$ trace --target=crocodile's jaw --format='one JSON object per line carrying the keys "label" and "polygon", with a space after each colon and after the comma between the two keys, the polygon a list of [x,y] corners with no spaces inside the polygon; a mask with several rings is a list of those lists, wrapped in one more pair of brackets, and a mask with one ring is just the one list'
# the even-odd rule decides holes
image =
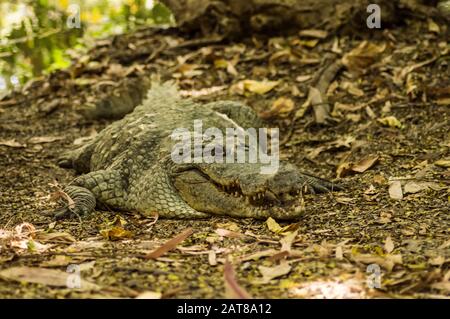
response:
{"label": "crocodile's jaw", "polygon": [[299,210],[292,207],[286,209],[279,206],[267,203],[267,205],[253,205],[251,199],[241,194],[237,193],[233,195],[225,191],[219,186],[211,181],[204,174],[197,170],[193,169],[179,173],[173,177],[173,182],[175,187],[178,191],[180,196],[185,200],[187,204],[197,211],[214,215],[225,215],[239,217],[266,218],[270,216],[280,219],[291,219],[298,218],[300,214]]}

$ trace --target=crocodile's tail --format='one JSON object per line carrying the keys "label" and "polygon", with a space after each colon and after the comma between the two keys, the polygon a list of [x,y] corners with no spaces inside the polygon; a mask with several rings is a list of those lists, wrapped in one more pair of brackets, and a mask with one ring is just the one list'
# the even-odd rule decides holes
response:
{"label": "crocodile's tail", "polygon": [[167,81],[162,83],[155,77],[148,78],[142,77],[127,80],[113,91],[113,94],[99,99],[96,103],[86,105],[81,108],[81,112],[87,117],[92,119],[105,118],[116,119],[121,118],[134,110],[136,106],[141,105],[140,108],[145,108],[150,105],[167,105],[167,103],[173,103],[181,98],[176,85],[173,81]]}

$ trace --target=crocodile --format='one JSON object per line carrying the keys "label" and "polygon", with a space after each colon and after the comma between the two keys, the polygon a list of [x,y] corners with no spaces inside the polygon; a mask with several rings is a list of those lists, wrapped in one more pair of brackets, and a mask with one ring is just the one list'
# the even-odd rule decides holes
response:
{"label": "crocodile", "polygon": [[[71,199],[69,203],[53,212],[58,219],[73,214],[80,216],[91,213],[97,205],[124,211],[138,212],[145,216],[152,216],[156,213],[162,218],[204,218],[216,215],[262,219],[270,217],[278,219],[294,219],[300,217],[299,194],[304,190],[324,192],[339,188],[333,182],[300,171],[296,166],[280,159],[276,172],[262,174],[260,162],[229,163],[225,162],[186,161],[180,162],[174,161],[172,156],[175,143],[172,134],[176,128],[191,127],[195,120],[201,119],[205,128],[214,127],[223,132],[232,127],[244,130],[263,127],[263,122],[252,108],[238,101],[216,101],[204,104],[181,96],[176,85],[170,82],[153,83],[142,103],[120,120],[112,123],[101,131],[90,141],[74,150],[64,153],[59,159],[59,166],[74,169],[80,175],[62,189]],[[251,149],[244,144],[244,152],[248,153]]]}

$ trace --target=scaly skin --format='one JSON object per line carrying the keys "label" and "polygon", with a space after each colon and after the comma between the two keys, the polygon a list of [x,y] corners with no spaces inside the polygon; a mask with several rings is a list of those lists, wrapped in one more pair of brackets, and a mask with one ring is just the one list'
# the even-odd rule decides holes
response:
{"label": "scaly skin", "polygon": [[132,112],[119,121],[113,123],[102,131],[90,142],[78,149],[64,155],[60,160],[61,166],[74,168],[78,173],[84,173],[65,188],[66,192],[74,201],[75,208],[58,210],[57,217],[65,216],[70,212],[83,215],[91,212],[98,202],[119,210],[140,212],[144,215],[152,215],[156,211],[160,217],[173,218],[203,218],[213,215],[226,215],[240,217],[291,219],[299,216],[298,210],[292,208],[296,195],[307,185],[311,190],[325,191],[333,189],[333,184],[326,181],[298,171],[292,164],[281,161],[277,174],[260,174],[261,165],[246,163],[239,164],[201,163],[177,164],[172,161],[170,155],[175,142],[169,137],[175,128],[192,128],[194,120],[201,119],[203,123],[203,130],[209,127],[218,127],[223,133],[228,127],[255,128],[262,127],[262,123],[252,109],[240,103],[229,101],[212,102],[203,106],[188,99],[182,99],[173,85],[166,83],[154,84],[145,101]]}

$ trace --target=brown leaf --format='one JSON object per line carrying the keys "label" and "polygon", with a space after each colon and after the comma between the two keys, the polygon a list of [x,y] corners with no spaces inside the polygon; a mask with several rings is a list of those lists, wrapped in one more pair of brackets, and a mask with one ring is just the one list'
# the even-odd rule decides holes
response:
{"label": "brown leaf", "polygon": [[436,104],[444,106],[446,106],[450,105],[450,98],[440,98],[436,100]]}
{"label": "brown leaf", "polygon": [[244,89],[250,92],[255,93],[262,95],[270,91],[276,86],[279,84],[279,81],[261,81],[249,80],[245,80],[243,81]]}
{"label": "brown leaf", "polygon": [[[20,282],[24,282],[35,283],[49,286],[62,287],[70,287],[70,280],[75,274],[68,272],[52,269],[33,267],[24,267],[14,267],[6,269],[0,271],[0,277],[5,279],[12,280]],[[87,290],[98,290],[99,286],[96,285],[80,278],[79,281],[80,286],[76,289]]]}
{"label": "brown leaf", "polygon": [[294,103],[291,99],[283,97],[281,97],[274,101],[270,110],[261,112],[260,115],[263,119],[267,119],[278,116],[283,117],[284,117],[288,116],[290,112],[294,109]]}
{"label": "brown leaf", "polygon": [[377,156],[369,156],[365,158],[354,164],[353,165],[351,169],[356,172],[361,173],[365,172],[366,170],[370,168],[378,161],[379,157]]}
{"label": "brown leaf", "polygon": [[396,117],[392,116],[388,116],[377,120],[383,125],[395,128],[403,128],[403,126],[399,120]]}
{"label": "brown leaf", "polygon": [[76,239],[71,235],[67,233],[63,232],[56,232],[44,233],[40,232],[36,234],[36,240],[38,240],[42,242],[65,243],[72,243],[76,242]]}
{"label": "brown leaf", "polygon": [[64,139],[64,137],[52,136],[36,136],[38,137],[33,137],[28,140],[29,143],[34,144],[44,143],[48,143]]}
{"label": "brown leaf", "polygon": [[393,242],[391,236],[387,236],[387,238],[385,240],[384,249],[388,254],[392,252],[393,251],[395,247]]}
{"label": "brown leaf", "polygon": [[348,173],[352,171],[352,163],[350,162],[345,162],[340,164],[339,164],[336,170],[336,174],[338,178],[341,178],[347,175]]}
{"label": "brown leaf", "polygon": [[434,164],[434,165],[446,168],[450,168],[450,159],[443,159],[436,161]]}
{"label": "brown leaf", "polygon": [[215,233],[222,237],[237,238],[241,238],[245,237],[245,235],[239,232],[237,232],[221,228],[219,228],[215,230]]}
{"label": "brown leaf", "polygon": [[0,145],[16,148],[22,148],[27,146],[18,142],[14,139],[9,139],[11,140],[0,140]]}
{"label": "brown leaf", "polygon": [[133,233],[129,231],[124,229],[123,227],[118,226],[114,226],[112,227],[100,230],[100,234],[106,239],[111,240],[118,240],[126,238],[130,238],[133,237]]}
{"label": "brown leaf", "polygon": [[339,245],[336,247],[335,254],[336,259],[341,260],[343,260],[344,256],[343,251],[343,247]]}
{"label": "brown leaf", "polygon": [[254,253],[240,257],[240,261],[258,260],[259,259],[265,257],[271,257],[279,253],[279,250],[273,249],[269,249],[265,250]]}
{"label": "brown leaf", "polygon": [[63,255],[57,255],[52,258],[52,259],[41,262],[40,265],[42,267],[57,267],[68,266],[69,264],[73,264],[74,262],[72,257]]}
{"label": "brown leaf", "polygon": [[373,42],[363,41],[355,48],[343,56],[342,63],[352,72],[356,73],[364,71],[370,65],[377,61],[386,48],[386,43],[379,44],[371,43]]}
{"label": "brown leaf", "polygon": [[373,179],[374,183],[381,185],[386,184],[386,180],[384,176],[380,175],[374,175]]}
{"label": "brown leaf", "polygon": [[235,272],[232,265],[229,260],[226,260],[224,266],[224,276],[225,294],[225,298],[232,299],[250,299],[252,298],[248,292],[237,283]]}
{"label": "brown leaf", "polygon": [[360,262],[364,264],[372,264],[374,263],[379,265],[384,268],[389,272],[391,272],[395,265],[398,264],[402,264],[402,256],[398,254],[399,255],[391,255],[389,254],[385,256],[381,256],[369,254],[352,254],[352,259],[358,262]]}
{"label": "brown leaf", "polygon": [[299,33],[300,36],[316,38],[321,39],[323,39],[327,37],[328,33],[326,30],[310,29],[303,29],[305,30],[301,30]]}
{"label": "brown leaf", "polygon": [[174,237],[161,246],[150,253],[145,257],[148,259],[155,259],[160,257],[169,251],[175,249],[177,245],[183,241],[188,237],[193,234],[193,229],[191,228],[187,228],[178,235]]}
{"label": "brown leaf", "polygon": [[392,181],[394,182],[390,182],[389,191],[390,198],[394,199],[399,200],[403,199],[403,194],[400,181]]}
{"label": "brown leaf", "polygon": [[450,291],[450,281],[441,281],[443,282],[438,282],[431,285],[432,288],[443,291],[445,293],[449,293]]}
{"label": "brown leaf", "polygon": [[404,193],[406,194],[410,193],[412,194],[417,193],[423,190],[425,190],[429,188],[428,184],[425,182],[420,182],[410,181],[404,185]]}
{"label": "brown leaf", "polygon": [[160,292],[150,291],[146,291],[139,294],[139,295],[134,298],[136,299],[161,299],[162,297],[162,293]]}
{"label": "brown leaf", "polygon": [[257,281],[259,283],[266,284],[264,283],[269,283],[271,280],[287,274],[291,271],[292,267],[286,262],[282,262],[278,265],[273,267],[259,266],[258,268],[262,275],[263,276],[261,280]]}
{"label": "brown leaf", "polygon": [[215,251],[214,250],[210,250],[208,253],[208,261],[211,266],[216,266],[217,264],[217,255]]}
{"label": "brown leaf", "polygon": [[296,81],[302,83],[300,82],[305,82],[311,79],[312,79],[312,75],[300,75],[296,77]]}
{"label": "brown leaf", "polygon": [[291,250],[292,245],[298,234],[298,230],[286,234],[283,238],[282,236],[281,241],[280,239],[281,249],[279,250],[283,251],[290,252]]}
{"label": "brown leaf", "polygon": [[284,234],[293,231],[295,231],[300,225],[299,223],[295,223],[282,227],[271,217],[270,217],[266,220],[266,224],[269,230],[275,233],[280,234]]}

